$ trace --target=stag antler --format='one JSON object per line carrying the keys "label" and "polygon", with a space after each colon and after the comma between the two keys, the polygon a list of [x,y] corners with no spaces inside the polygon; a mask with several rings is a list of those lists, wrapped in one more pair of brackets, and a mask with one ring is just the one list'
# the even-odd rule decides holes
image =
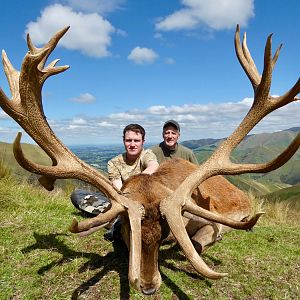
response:
{"label": "stag antler", "polygon": [[[29,50],[23,61],[21,72],[15,70],[4,51],[2,51],[2,59],[5,73],[8,80],[12,96],[11,100],[6,96],[2,89],[0,89],[0,104],[3,110],[15,120],[36,142],[48,155],[52,161],[52,166],[44,166],[36,164],[30,161],[24,156],[20,143],[21,133],[18,134],[15,140],[13,149],[16,159],[21,166],[32,173],[43,175],[39,181],[46,189],[52,190],[55,179],[60,178],[75,178],[86,182],[94,186],[104,193],[112,202],[112,207],[107,214],[101,214],[94,219],[85,230],[90,230],[93,226],[93,222],[97,222],[98,226],[104,226],[109,221],[115,218],[119,213],[126,212],[130,217],[130,221],[132,236],[130,250],[131,263],[129,267],[129,276],[131,283],[139,286],[139,271],[140,269],[139,260],[132,259],[141,251],[140,237],[141,225],[141,220],[143,216],[143,207],[139,203],[131,201],[115,190],[108,179],[102,174],[81,160],[66,147],[55,135],[49,125],[43,112],[41,92],[43,84],[48,77],[63,72],[69,68],[69,66],[56,66],[58,59],[45,66],[46,61],[48,57],[54,49],[59,41],[69,28],[67,27],[55,34],[43,48],[36,48],[33,44],[28,34],[27,37],[27,43]],[[77,232],[81,229],[75,221],[73,224],[73,231],[77,228]]]}
{"label": "stag antler", "polygon": [[[182,211],[187,211],[196,215],[203,217],[203,210],[191,202],[191,195],[194,189],[207,179],[215,175],[231,175],[247,173],[262,173],[271,171],[278,168],[288,161],[300,146],[300,134],[298,134],[292,143],[276,158],[270,162],[261,164],[248,164],[232,163],[230,159],[231,153],[258,122],[271,112],[291,102],[298,100],[297,94],[300,92],[300,78],[290,90],[282,96],[274,98],[269,93],[271,84],[272,72],[280,52],[281,44],[272,59],[271,40],[272,34],[268,37],[265,48],[264,63],[264,69],[262,75],[260,75],[248,49],[246,42],[246,33],[244,36],[242,46],[240,40],[240,29],[237,25],[235,36],[235,47],[237,56],[253,87],[254,91],[254,101],[251,108],[236,130],[220,145],[210,158],[188,177],[183,182],[172,195],[161,201],[160,207],[174,235],[187,257],[198,272],[203,269],[203,261],[197,253],[192,244],[186,232],[182,218]],[[258,214],[251,220],[256,222]]]}
{"label": "stag antler", "polygon": [[[0,88],[0,105],[5,112],[18,122],[21,127],[26,131],[49,156],[52,161],[52,166],[42,166],[29,161],[24,155],[20,144],[21,134],[17,135],[14,144],[14,154],[19,164],[28,171],[42,175],[39,182],[50,191],[56,178],[74,178],[87,182],[106,194],[112,202],[112,207],[109,211],[94,218],[78,223],[75,219],[70,228],[71,232],[86,234],[94,231],[116,217],[119,213],[128,213],[131,229],[130,243],[129,280],[132,286],[139,290],[140,286],[141,222],[143,215],[143,209],[142,205],[124,196],[115,190],[107,178],[101,173],[79,159],[57,138],[49,126],[43,111],[41,96],[42,85],[48,77],[66,70],[68,66],[57,67],[56,65],[59,60],[55,60],[45,67],[46,60],[68,29],[68,27],[55,34],[43,48],[36,48],[32,43],[28,34],[27,41],[29,51],[26,55],[22,64],[21,73],[15,70],[3,50],[2,57],[4,68],[9,84],[13,99],[8,99],[4,92]],[[250,165],[234,165],[229,162],[229,155],[232,150],[260,119],[264,117],[263,113],[256,119],[254,109],[237,130],[204,165],[185,181],[176,192],[161,204],[161,209],[167,219],[174,234],[191,262],[199,273],[210,278],[218,278],[224,275],[215,272],[208,267],[194,251],[190,241],[186,243],[187,235],[182,231],[181,216],[181,208],[209,220],[217,222],[236,228],[246,229],[254,225],[259,215],[255,216],[248,222],[236,222],[222,217],[197,207],[190,201],[191,192],[199,183],[216,174],[238,174],[250,171],[268,171],[281,165],[290,158],[299,146],[299,138],[282,155],[272,163],[257,167]],[[245,56],[243,65],[258,95],[256,99],[266,97],[266,88],[270,82],[270,73],[275,61],[265,63],[265,70],[261,82],[258,72],[253,67],[244,45],[243,47]],[[289,102],[299,91],[299,83],[280,100],[281,106]],[[181,227],[176,231],[177,221],[172,222],[171,217],[173,211]],[[262,100],[255,100],[257,108],[261,105]],[[268,101],[273,100],[267,95]],[[251,121],[253,117],[256,123]],[[284,159],[285,153],[288,158]],[[262,83],[269,80],[269,83]]]}

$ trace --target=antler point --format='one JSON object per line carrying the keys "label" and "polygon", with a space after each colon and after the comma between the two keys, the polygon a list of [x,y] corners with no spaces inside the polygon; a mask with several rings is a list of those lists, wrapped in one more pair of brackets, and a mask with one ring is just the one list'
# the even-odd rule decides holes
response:
{"label": "antler point", "polygon": [[70,226],[69,227],[69,231],[73,233],[78,233],[78,220],[74,217]]}
{"label": "antler point", "polygon": [[22,132],[18,132],[16,138],[15,137],[15,142],[19,142],[20,141],[22,136]]}
{"label": "antler point", "polygon": [[270,33],[268,37],[268,40],[271,40],[273,36],[273,33]]}

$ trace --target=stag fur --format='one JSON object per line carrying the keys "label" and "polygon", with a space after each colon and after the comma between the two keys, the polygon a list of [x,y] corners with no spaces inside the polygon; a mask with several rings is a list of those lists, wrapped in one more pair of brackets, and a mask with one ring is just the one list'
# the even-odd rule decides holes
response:
{"label": "stag fur", "polygon": [[[241,44],[239,26],[237,26],[235,37],[236,54],[240,63],[251,83],[254,91],[254,99],[252,107],[235,131],[220,145],[209,159],[200,166],[193,166],[187,174],[183,175],[183,171],[187,168],[186,162],[170,162],[160,167],[157,173],[147,177],[143,175],[136,176],[126,182],[121,192],[117,191],[103,174],[81,160],[58,139],[45,118],[42,103],[42,88],[46,78],[67,70],[69,66],[56,66],[58,59],[45,66],[47,59],[65,33],[70,28],[65,28],[55,34],[43,48],[35,48],[28,34],[27,39],[28,51],[23,61],[21,71],[15,70],[4,51],[2,51],[2,61],[12,95],[10,100],[0,88],[0,104],[3,110],[16,121],[51,158],[52,166],[44,166],[33,163],[25,157],[20,144],[21,132],[15,138],[13,150],[15,157],[19,164],[28,171],[41,175],[40,182],[46,189],[51,190],[56,178],[75,178],[89,183],[104,193],[112,202],[112,208],[105,213],[79,223],[74,219],[70,227],[70,231],[83,235],[91,233],[120,215],[123,219],[122,234],[129,251],[129,266],[128,275],[131,286],[148,294],[154,293],[162,283],[158,268],[158,248],[165,235],[164,229],[169,229],[182,250],[197,272],[206,277],[213,279],[220,278],[227,274],[214,272],[207,266],[198,253],[217,240],[224,228],[218,224],[238,229],[248,229],[254,226],[261,214],[257,214],[247,220],[243,219],[249,214],[248,200],[244,196],[236,194],[237,188],[221,183],[224,178],[218,175],[234,175],[255,172],[268,172],[280,167],[291,158],[300,146],[300,133],[283,152],[270,162],[259,164],[243,164],[230,162],[231,153],[256,124],[272,111],[299,99],[297,96],[300,90],[300,79],[283,96],[271,97],[270,90],[273,70],[279,55],[281,45],[272,58],[271,35],[267,39],[265,49],[263,73],[259,73],[248,49],[245,34]],[[136,186],[137,182],[142,186],[147,199],[140,199],[140,194]],[[165,181],[173,171],[176,180]],[[215,184],[221,184],[220,194],[216,193]],[[226,194],[232,187],[235,192],[231,195]],[[149,227],[156,229],[150,232]],[[235,202],[241,196],[241,201]],[[212,185],[209,189],[209,181]],[[146,261],[152,262],[147,265]],[[144,189],[148,184],[148,189]],[[175,168],[176,163],[179,167]]]}
{"label": "stag fur", "polygon": [[[170,230],[168,223],[162,216],[160,209],[160,202],[172,193],[181,182],[189,175],[196,170],[197,166],[185,160],[179,159],[174,160],[163,163],[155,173],[151,175],[143,174],[137,175],[130,178],[125,182],[122,188],[122,192],[132,199],[142,204],[145,210],[141,231],[142,248],[141,263],[141,280],[140,285],[143,292],[147,294],[151,293],[157,290],[161,284],[161,280],[158,263],[159,247],[165,241],[175,241],[174,237]],[[237,221],[245,220],[249,217],[251,210],[250,202],[247,196],[221,176],[216,176],[210,178],[197,188],[192,195],[194,203],[205,209]],[[210,246],[220,239],[227,227],[194,215],[189,213],[184,212],[184,221],[187,232],[193,244],[198,252],[203,252],[206,248]],[[122,231],[122,237],[129,248],[129,223],[126,214],[121,216],[123,224]]]}

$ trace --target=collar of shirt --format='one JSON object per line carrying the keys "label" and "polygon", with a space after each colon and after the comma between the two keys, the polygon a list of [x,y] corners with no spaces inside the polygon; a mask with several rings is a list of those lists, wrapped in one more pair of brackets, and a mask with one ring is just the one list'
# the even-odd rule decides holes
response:
{"label": "collar of shirt", "polygon": [[163,151],[165,156],[169,156],[173,154],[177,151],[178,145],[178,143],[176,143],[175,149],[171,149],[166,146],[164,142],[162,142],[161,145],[161,147]]}

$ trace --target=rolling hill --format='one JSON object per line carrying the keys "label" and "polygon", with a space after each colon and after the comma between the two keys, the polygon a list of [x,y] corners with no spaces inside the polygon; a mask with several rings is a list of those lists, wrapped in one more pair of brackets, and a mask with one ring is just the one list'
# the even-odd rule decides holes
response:
{"label": "rolling hill", "polygon": [[288,199],[297,204],[300,209],[300,184],[299,184],[286,188],[284,188],[269,194],[264,197],[269,200],[273,200],[284,201]]}
{"label": "rolling hill", "polygon": [[[283,151],[295,137],[300,130],[300,127],[296,127],[277,132],[257,134],[247,136],[235,150],[232,155],[232,161],[244,163],[260,163],[270,161]],[[251,190],[253,193],[261,195],[274,192],[280,189],[289,187],[300,183],[300,151],[298,150],[290,161],[277,170],[264,174],[246,174],[238,176],[228,176],[228,179],[234,184],[244,190]],[[196,155],[198,160],[200,163],[206,160],[213,152],[223,139],[217,139],[215,140],[207,139],[197,141],[193,139],[192,144],[189,140],[182,143],[184,145],[192,148]]]}
{"label": "rolling hill", "polygon": [[[245,191],[250,191],[257,195],[265,195],[282,191],[290,189],[300,184],[300,151],[298,150],[290,161],[277,170],[264,174],[245,174],[237,176],[226,176],[232,183]],[[233,153],[232,158],[233,161],[245,163],[257,163],[266,162],[271,160],[284,150],[300,130],[300,126],[279,132],[250,135],[241,143]],[[209,139],[195,140],[182,142],[182,144],[193,149],[199,162],[205,161],[213,152],[223,139]],[[21,168],[15,160],[12,150],[12,144],[0,142],[0,159],[14,171],[12,172],[18,176],[23,176],[34,179],[33,175]],[[78,152],[74,152],[82,159],[92,165],[99,160],[99,155],[102,156],[104,151],[106,156],[115,156],[120,149],[112,149],[108,153],[106,148],[101,150],[100,146],[89,151],[89,147],[84,147]],[[35,145],[29,144],[22,144],[26,157],[39,164],[46,165],[51,165],[51,161],[44,151]],[[295,191],[300,190],[295,187]]]}
{"label": "rolling hill", "polygon": [[[30,172],[27,171],[21,167],[20,166],[15,159],[13,153],[13,145],[8,143],[0,142],[0,160],[1,160],[12,170],[14,174],[21,177],[23,176],[28,177],[32,176]],[[51,160],[43,150],[39,147],[37,145],[29,144],[25,143],[21,145],[24,152],[27,158],[32,161],[39,164],[46,165],[51,165]]]}

